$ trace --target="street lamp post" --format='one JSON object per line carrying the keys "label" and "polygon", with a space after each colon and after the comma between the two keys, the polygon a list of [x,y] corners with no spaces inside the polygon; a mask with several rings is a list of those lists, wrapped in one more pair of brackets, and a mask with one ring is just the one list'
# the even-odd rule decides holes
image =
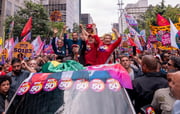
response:
{"label": "street lamp post", "polygon": [[119,7],[118,11],[119,9],[119,17],[121,22],[120,25],[120,29],[121,31],[119,32],[123,33],[123,11],[124,13],[123,4],[124,6],[123,0],[118,0],[118,4],[117,4]]}

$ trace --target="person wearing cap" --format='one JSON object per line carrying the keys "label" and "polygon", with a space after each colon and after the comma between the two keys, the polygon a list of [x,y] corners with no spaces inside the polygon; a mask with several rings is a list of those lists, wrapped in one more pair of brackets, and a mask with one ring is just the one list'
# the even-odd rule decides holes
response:
{"label": "person wearing cap", "polygon": [[96,24],[94,23],[92,24],[88,24],[87,23],[86,28],[85,30],[82,24],[79,25],[83,35],[87,37],[90,35],[97,35],[96,26]]}
{"label": "person wearing cap", "polygon": [[113,28],[112,31],[115,32],[115,33],[118,38],[114,43],[111,43],[112,39],[112,36],[109,34],[105,34],[102,42],[101,40],[98,46],[97,59],[96,64],[103,64],[107,63],[108,59],[114,50],[120,43],[122,39],[122,38],[119,34],[117,30]]}
{"label": "person wearing cap", "polygon": [[90,35],[86,38],[88,39],[82,39],[84,40],[86,44],[85,57],[85,62],[86,66],[92,65],[96,65],[97,53],[97,49],[100,42],[100,40],[98,36],[96,35]]}
{"label": "person wearing cap", "polygon": [[85,65],[85,59],[84,58],[86,47],[84,40],[83,43],[82,41],[83,45],[81,49],[80,50],[80,46],[76,44],[73,44],[72,47],[72,59],[82,64],[83,65]]}

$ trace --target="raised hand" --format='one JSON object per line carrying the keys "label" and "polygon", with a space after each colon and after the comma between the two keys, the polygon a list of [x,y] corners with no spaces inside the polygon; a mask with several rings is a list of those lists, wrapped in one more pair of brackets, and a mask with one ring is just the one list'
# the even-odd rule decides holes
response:
{"label": "raised hand", "polygon": [[58,29],[57,28],[53,28],[53,33],[56,34],[58,33]]}

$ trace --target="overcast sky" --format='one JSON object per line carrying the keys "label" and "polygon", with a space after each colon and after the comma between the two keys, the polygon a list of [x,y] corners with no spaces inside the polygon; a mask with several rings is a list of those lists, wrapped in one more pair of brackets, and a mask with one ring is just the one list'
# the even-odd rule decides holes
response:
{"label": "overcast sky", "polygon": [[[96,23],[98,29],[99,35],[104,35],[102,34],[107,33],[111,32],[112,24],[112,23],[117,22],[118,22],[118,4],[117,6],[118,0],[81,0],[82,6],[82,13],[90,13],[93,19],[94,23]],[[165,4],[170,4],[174,6],[175,5],[179,3],[180,5],[180,0],[165,0]],[[123,0],[124,6],[122,7],[124,7],[129,3],[135,3],[139,0]],[[160,3],[163,0],[149,0],[148,3],[151,4],[155,5]]]}

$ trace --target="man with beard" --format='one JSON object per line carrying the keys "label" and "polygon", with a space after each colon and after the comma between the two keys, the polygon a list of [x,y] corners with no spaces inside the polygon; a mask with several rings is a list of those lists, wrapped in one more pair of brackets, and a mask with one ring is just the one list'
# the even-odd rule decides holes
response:
{"label": "man with beard", "polygon": [[30,73],[27,71],[22,70],[21,60],[17,58],[13,58],[11,63],[12,67],[12,71],[10,73],[6,74],[12,78],[12,82],[11,87],[13,89],[16,91],[20,85],[24,80],[25,79],[29,76]]}

